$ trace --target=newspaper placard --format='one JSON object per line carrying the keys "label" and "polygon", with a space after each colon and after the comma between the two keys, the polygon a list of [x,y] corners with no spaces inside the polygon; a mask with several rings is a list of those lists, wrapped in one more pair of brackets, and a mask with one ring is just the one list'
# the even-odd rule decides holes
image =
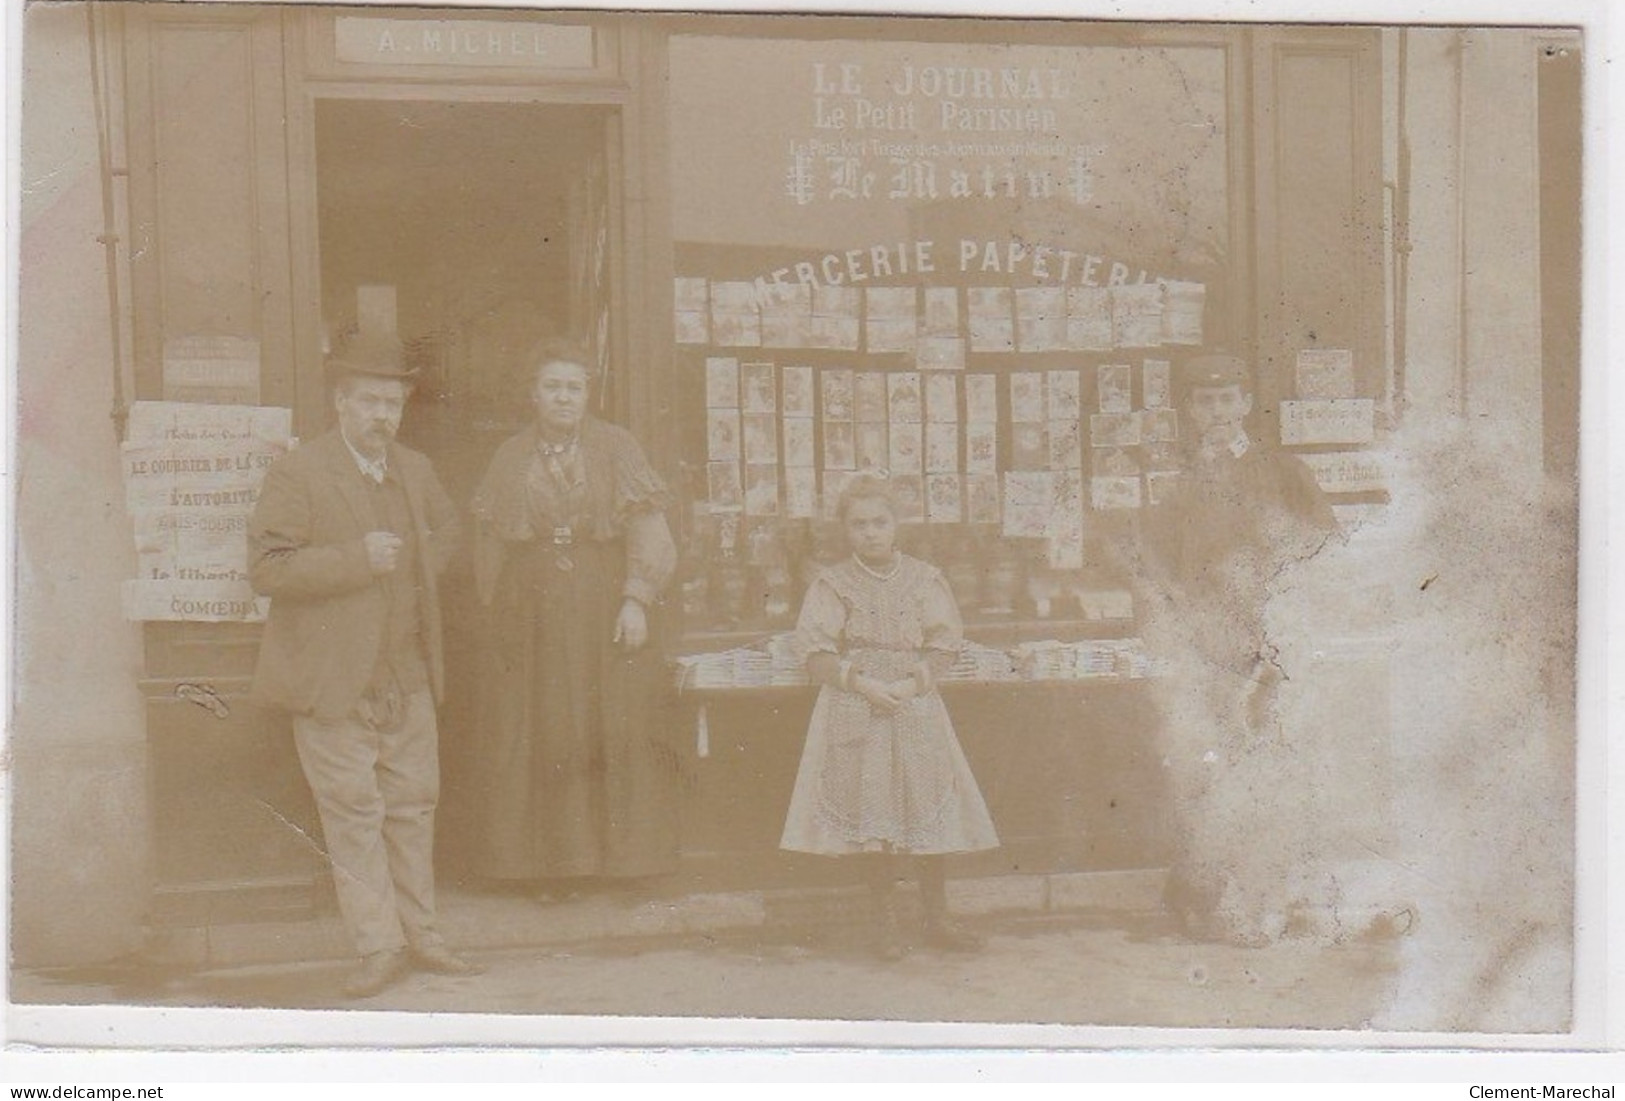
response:
{"label": "newspaper placard", "polygon": [[1311,470],[1323,491],[1334,494],[1349,493],[1380,492],[1388,488],[1387,464],[1381,452],[1352,451],[1304,455],[1299,456]]}
{"label": "newspaper placard", "polygon": [[1329,444],[1368,444],[1374,439],[1374,403],[1372,399],[1344,399],[1307,401],[1286,400],[1281,402],[1281,443],[1290,446]]}
{"label": "newspaper placard", "polygon": [[131,515],[138,556],[138,576],[124,585],[125,614],[132,620],[234,621],[263,619],[268,602],[254,595],[247,581],[247,526],[266,469],[291,446],[291,412],[286,408],[143,401],[133,406],[122,454],[127,507]]}

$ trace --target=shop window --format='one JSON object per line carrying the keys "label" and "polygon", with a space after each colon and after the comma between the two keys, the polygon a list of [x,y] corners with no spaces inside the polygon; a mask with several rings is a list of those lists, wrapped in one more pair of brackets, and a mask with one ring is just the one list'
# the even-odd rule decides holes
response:
{"label": "shop window", "polygon": [[781,40],[678,35],[671,43],[670,105],[676,354],[685,630],[693,644],[711,646],[790,627],[811,572],[841,551],[832,513],[841,487],[857,470],[885,471],[905,500],[905,546],[944,569],[975,638],[1079,638],[1133,633],[1128,573],[1140,514],[1177,478],[1180,464],[1171,365],[1197,349],[1238,345],[1246,336],[1233,264],[1229,55],[1222,45]]}

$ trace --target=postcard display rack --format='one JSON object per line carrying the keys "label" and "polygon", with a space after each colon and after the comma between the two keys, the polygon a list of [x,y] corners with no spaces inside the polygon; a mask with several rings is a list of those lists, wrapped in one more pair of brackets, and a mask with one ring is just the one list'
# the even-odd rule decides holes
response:
{"label": "postcard display rack", "polygon": [[843,552],[834,510],[845,482],[864,470],[888,477],[902,506],[902,546],[942,568],[967,623],[969,642],[953,678],[978,681],[1138,677],[1151,670],[1136,642],[1128,579],[1101,547],[1134,531],[1139,510],[1159,500],[1179,471],[1178,426],[1171,388],[1171,361],[1202,343],[1205,288],[1199,283],[1144,278],[1107,285],[837,285],[679,275],[675,281],[684,506],[682,596],[687,657],[681,668],[688,689],[805,683],[784,641],[813,572]]}

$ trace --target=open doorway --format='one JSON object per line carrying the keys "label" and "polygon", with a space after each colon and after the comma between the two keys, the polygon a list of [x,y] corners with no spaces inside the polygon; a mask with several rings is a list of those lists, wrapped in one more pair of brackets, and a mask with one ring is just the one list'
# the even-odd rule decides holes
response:
{"label": "open doorway", "polygon": [[[456,101],[326,100],[318,100],[315,113],[322,325],[328,341],[356,327],[391,329],[403,342],[421,380],[401,427],[401,442],[429,454],[452,499],[464,507],[496,446],[528,418],[519,373],[522,356],[539,338],[557,333],[575,336],[592,347],[601,341],[606,313],[608,188],[605,150],[611,109],[590,106]],[[442,709],[442,793],[439,845],[443,874],[454,878],[473,839],[470,751],[474,684],[474,601],[466,564],[458,563],[444,585],[447,696]]]}

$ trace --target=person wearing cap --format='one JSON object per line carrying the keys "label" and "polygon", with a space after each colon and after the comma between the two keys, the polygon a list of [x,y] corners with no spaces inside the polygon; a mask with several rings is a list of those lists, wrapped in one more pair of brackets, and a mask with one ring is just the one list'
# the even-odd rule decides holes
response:
{"label": "person wearing cap", "polygon": [[327,361],[337,425],[280,459],[267,472],[249,527],[249,579],[255,591],[271,598],[254,679],[254,698],[291,713],[296,749],[318,809],[342,919],[362,961],[344,988],[350,997],[371,997],[416,969],[444,974],[471,974],[478,968],[448,951],[437,927],[432,856],[439,781],[436,703],[444,687],[437,577],[444,570],[460,538],[457,514],[426,456],[394,442],[413,380],[397,340],[358,336]]}
{"label": "person wearing cap", "polygon": [[1282,806],[1297,805],[1304,793],[1287,790],[1301,754],[1271,752],[1283,739],[1275,697],[1281,678],[1264,620],[1273,582],[1288,564],[1312,555],[1337,530],[1330,504],[1306,464],[1290,453],[1265,445],[1247,430],[1253,402],[1248,364],[1234,355],[1206,354],[1182,363],[1178,377],[1185,456],[1174,486],[1145,516],[1143,557],[1154,582],[1147,608],[1147,640],[1172,657],[1173,674],[1164,685],[1164,740],[1176,813],[1176,852],[1168,884],[1169,906],[1193,934],[1240,943],[1262,943],[1280,931],[1275,853],[1259,855],[1260,830],[1267,845],[1291,843],[1265,826]]}
{"label": "person wearing cap", "polygon": [[1160,543],[1152,547],[1179,586],[1198,591],[1262,580],[1250,572],[1243,577],[1225,566],[1262,554],[1271,557],[1314,549],[1336,526],[1330,506],[1309,468],[1293,454],[1260,444],[1248,431],[1247,422],[1254,408],[1247,362],[1230,354],[1195,356],[1184,364],[1179,378],[1187,444],[1185,471],[1160,514],[1163,519]]}

